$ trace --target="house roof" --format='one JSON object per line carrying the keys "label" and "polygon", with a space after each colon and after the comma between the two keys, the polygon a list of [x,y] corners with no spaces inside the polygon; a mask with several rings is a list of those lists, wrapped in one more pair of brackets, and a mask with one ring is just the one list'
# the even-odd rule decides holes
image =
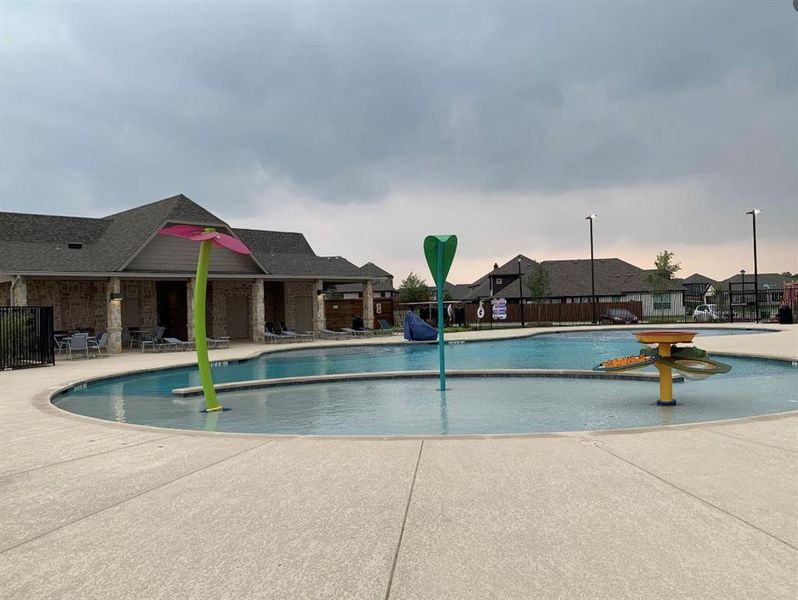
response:
{"label": "house roof", "polygon": [[[87,218],[0,212],[0,273],[12,274],[23,273],[97,273],[124,272],[125,267],[157,233],[157,229],[168,223],[194,224],[224,229],[240,238],[253,251],[253,257],[264,270],[253,271],[253,275],[261,274],[290,277],[368,279],[357,266],[341,257],[317,257],[304,236],[298,233],[235,229],[184,195],[175,196],[101,218]],[[80,248],[69,248],[70,243],[80,244]]]}
{"label": "house roof", "polygon": [[[382,293],[387,292],[397,292],[393,285],[393,275],[383,269],[372,262],[367,262],[359,268],[360,273],[367,277],[378,278],[374,282],[373,287],[373,291]],[[336,284],[333,289],[337,292],[344,293],[361,293],[363,289],[363,285],[359,283],[352,284]]]}
{"label": "house roof", "polygon": [[521,254],[520,254],[505,263],[487,274],[489,276],[516,275],[518,274],[518,259],[521,258],[521,272],[524,274],[531,272],[538,263],[535,261]]}
{"label": "house roof", "polygon": [[705,284],[710,285],[719,283],[717,281],[698,273],[695,273],[681,280],[682,284]]}
{"label": "house roof", "polygon": [[[594,262],[595,285],[596,295],[618,295],[629,292],[646,292],[652,289],[648,281],[649,271],[640,268],[617,258],[596,258]],[[590,259],[541,261],[540,263],[549,274],[550,286],[550,297],[591,296],[591,282]],[[489,277],[500,275],[517,275],[517,256],[467,287],[471,288],[463,300],[473,300],[490,297]],[[493,296],[518,296],[517,284],[514,280],[503,286],[494,288]],[[521,255],[522,275],[531,272],[538,263]],[[665,289],[681,290],[682,286],[680,281],[672,280]]]}

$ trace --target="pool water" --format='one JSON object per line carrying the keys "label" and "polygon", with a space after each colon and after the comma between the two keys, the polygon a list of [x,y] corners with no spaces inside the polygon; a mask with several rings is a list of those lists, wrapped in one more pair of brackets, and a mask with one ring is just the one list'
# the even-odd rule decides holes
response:
{"label": "pool water", "polygon": [[[321,383],[224,393],[220,400],[231,410],[220,414],[202,414],[203,397],[172,397],[171,389],[199,384],[195,369],[184,368],[88,383],[57,398],[54,403],[65,410],[108,420],[165,427],[233,432],[340,435],[428,435],[570,431],[638,427],[732,418],[798,409],[798,369],[789,363],[751,359],[720,358],[734,367],[729,374],[674,385],[677,407],[656,407],[658,388],[655,382],[556,378],[490,377],[449,378],[446,392],[437,391],[437,379],[408,379]],[[553,334],[511,340],[447,345],[447,367],[454,369],[527,368],[562,368],[589,369],[605,359],[637,353],[641,347],[628,330]],[[307,349],[274,353],[250,361],[214,366],[215,382],[355,372],[437,370],[437,346],[393,345]]]}

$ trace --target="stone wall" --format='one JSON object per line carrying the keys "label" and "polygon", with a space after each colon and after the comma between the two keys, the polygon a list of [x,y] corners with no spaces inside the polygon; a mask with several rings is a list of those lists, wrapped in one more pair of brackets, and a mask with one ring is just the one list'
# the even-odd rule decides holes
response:
{"label": "stone wall", "polygon": [[27,280],[27,304],[31,306],[53,306],[55,330],[69,331],[78,328],[92,328],[96,332],[105,331],[107,323],[107,280],[34,280]]}
{"label": "stone wall", "polygon": [[250,337],[251,341],[258,343],[264,342],[265,338],[265,308],[264,283],[262,279],[258,279],[250,284],[249,329]]}
{"label": "stone wall", "polygon": [[[121,280],[121,291],[123,298],[122,315],[123,313],[123,326],[137,325],[145,330],[153,330],[158,326],[157,309],[157,298],[155,282],[150,280]],[[139,309],[140,323],[136,324],[125,322],[125,317],[124,302],[133,298],[138,299]]]}
{"label": "stone wall", "polygon": [[226,326],[227,304],[227,298],[235,296],[249,298],[251,290],[252,281],[244,280],[211,280],[206,295],[208,304],[207,324],[209,331],[208,336],[213,337],[224,336],[228,335]]}

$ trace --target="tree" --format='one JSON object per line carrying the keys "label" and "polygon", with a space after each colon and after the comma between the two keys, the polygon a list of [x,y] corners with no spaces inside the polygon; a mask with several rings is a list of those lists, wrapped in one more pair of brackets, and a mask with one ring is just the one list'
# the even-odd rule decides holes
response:
{"label": "tree", "polygon": [[537,321],[540,322],[541,318],[541,312],[542,308],[540,304],[542,300],[551,294],[550,278],[547,270],[542,264],[537,263],[532,272],[523,278],[523,285],[529,292],[531,298],[534,303],[538,304],[538,317]]}
{"label": "tree", "polygon": [[398,289],[400,302],[405,303],[420,302],[427,301],[429,295],[427,282],[422,278],[411,271],[405,280],[404,279]]}
{"label": "tree", "polygon": [[524,277],[523,283],[525,288],[529,291],[530,297],[536,304],[551,294],[550,279],[548,272],[542,264],[538,263],[530,274]]}
{"label": "tree", "polygon": [[675,254],[667,250],[658,253],[654,263],[655,267],[655,271],[647,276],[648,282],[654,291],[662,292],[669,288],[669,283],[674,279],[674,275],[681,269],[680,263],[674,261]]}

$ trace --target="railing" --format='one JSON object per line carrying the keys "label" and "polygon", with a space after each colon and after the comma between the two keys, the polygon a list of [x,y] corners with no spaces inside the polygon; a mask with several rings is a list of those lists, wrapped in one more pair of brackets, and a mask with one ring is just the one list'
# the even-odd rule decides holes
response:
{"label": "railing", "polygon": [[54,343],[53,308],[49,306],[45,307],[27,306],[23,307],[0,307],[0,371],[54,364]]}

